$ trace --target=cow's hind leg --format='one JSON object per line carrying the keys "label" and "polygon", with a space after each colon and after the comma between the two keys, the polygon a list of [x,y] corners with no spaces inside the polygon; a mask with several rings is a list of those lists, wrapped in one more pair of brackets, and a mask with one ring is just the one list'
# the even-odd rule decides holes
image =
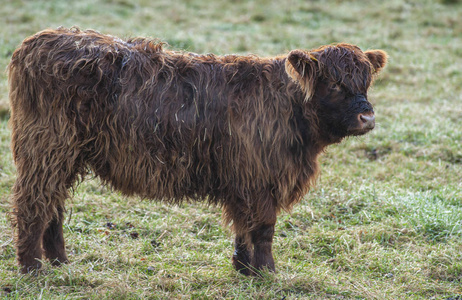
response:
{"label": "cow's hind leg", "polygon": [[65,201],[68,196],[68,190],[76,178],[77,169],[75,163],[78,155],[78,151],[61,146],[56,143],[49,143],[51,149],[39,148],[33,145],[21,145],[17,142],[13,144],[17,169],[17,179],[13,187],[12,199],[13,203],[13,224],[16,230],[16,237],[17,257],[23,273],[42,267],[40,261],[43,254],[55,264],[68,261],[64,247],[63,228],[62,230],[64,206]]}
{"label": "cow's hind leg", "polygon": [[41,267],[41,262],[39,261],[42,257],[42,249],[41,245],[42,241],[42,237],[45,229],[48,217],[47,215],[43,214],[36,216],[31,216],[29,210],[25,206],[21,204],[18,207],[18,201],[15,201],[14,216],[14,224],[16,228],[16,240],[17,256],[18,262],[21,267],[21,272],[26,273]]}
{"label": "cow's hind leg", "polygon": [[63,212],[63,208],[59,207],[57,214],[54,215],[52,219],[48,224],[48,227],[45,231],[43,237],[43,248],[45,253],[45,257],[51,261],[52,265],[59,265],[62,263],[67,263],[68,259],[65,250],[65,245],[63,233],[63,221],[64,217]]}
{"label": "cow's hind leg", "polygon": [[63,228],[62,230],[64,203],[68,195],[66,183],[61,178],[60,172],[53,168],[38,170],[41,168],[34,168],[32,164],[27,163],[30,167],[30,173],[24,174],[21,167],[18,168],[18,177],[13,188],[13,210],[14,224],[16,228],[16,242],[18,262],[22,268],[22,272],[25,273],[41,267],[40,259],[42,258],[42,253],[45,252],[45,256],[54,263],[67,261],[64,247]]}

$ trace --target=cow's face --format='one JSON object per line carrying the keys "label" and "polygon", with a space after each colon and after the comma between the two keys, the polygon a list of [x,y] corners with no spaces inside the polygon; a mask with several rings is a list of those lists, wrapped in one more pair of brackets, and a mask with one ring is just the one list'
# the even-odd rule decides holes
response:
{"label": "cow's face", "polygon": [[347,44],[341,44],[334,46],[325,46],[310,52],[299,50],[295,50],[290,53],[286,62],[286,72],[298,83],[305,94],[305,105],[315,109],[320,128],[324,134],[329,135],[329,140],[337,141],[346,136],[365,134],[374,128],[375,124],[374,112],[371,104],[367,99],[367,91],[371,84],[374,76],[385,66],[387,57],[385,52],[377,50],[362,52],[358,47]]}
{"label": "cow's face", "polygon": [[321,80],[316,86],[314,95],[311,101],[316,108],[317,116],[324,131],[335,137],[339,138],[351,135],[361,135],[367,133],[375,127],[375,118],[373,108],[365,93],[353,93],[348,88],[332,82]]}

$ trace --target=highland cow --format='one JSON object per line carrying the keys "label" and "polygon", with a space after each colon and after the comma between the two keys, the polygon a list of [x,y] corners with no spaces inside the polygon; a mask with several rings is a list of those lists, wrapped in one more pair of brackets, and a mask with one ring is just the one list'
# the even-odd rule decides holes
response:
{"label": "highland cow", "polygon": [[125,40],[93,31],[60,28],[40,32],[26,39],[14,53],[8,68],[10,89],[12,148],[18,175],[12,191],[13,210],[12,215],[18,261],[24,272],[40,268],[42,254],[55,265],[68,262],[63,235],[63,215],[69,190],[89,173],[100,178],[103,183],[124,194],[177,203],[184,200],[202,200],[222,207],[225,224],[230,224],[235,234],[235,250],[232,260],[235,269],[244,274],[252,274],[257,270],[275,270],[271,247],[277,215],[282,210],[288,210],[307,193],[318,171],[317,157],[326,147],[348,136],[365,134],[375,127],[374,111],[367,99],[367,92],[375,76],[386,64],[387,54],[380,50],[362,51],[356,46],[348,44],[327,45],[310,51],[294,50],[286,55],[264,58],[253,56],[198,54],[166,50],[162,43],[142,38]]}

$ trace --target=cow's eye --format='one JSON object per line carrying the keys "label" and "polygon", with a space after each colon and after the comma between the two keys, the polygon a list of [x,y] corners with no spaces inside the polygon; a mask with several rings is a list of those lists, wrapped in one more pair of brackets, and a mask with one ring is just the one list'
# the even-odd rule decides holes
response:
{"label": "cow's eye", "polygon": [[341,92],[342,90],[341,86],[338,84],[334,83],[330,85],[329,88],[331,91],[336,92]]}

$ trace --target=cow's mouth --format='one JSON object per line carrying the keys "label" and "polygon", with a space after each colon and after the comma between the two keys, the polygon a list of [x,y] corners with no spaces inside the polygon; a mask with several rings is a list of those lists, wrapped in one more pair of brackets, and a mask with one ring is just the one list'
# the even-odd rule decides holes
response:
{"label": "cow's mouth", "polygon": [[365,134],[375,128],[375,117],[373,112],[369,112],[367,113],[362,113],[358,114],[357,118],[357,122],[352,126],[348,128],[348,134],[351,135],[356,136]]}

